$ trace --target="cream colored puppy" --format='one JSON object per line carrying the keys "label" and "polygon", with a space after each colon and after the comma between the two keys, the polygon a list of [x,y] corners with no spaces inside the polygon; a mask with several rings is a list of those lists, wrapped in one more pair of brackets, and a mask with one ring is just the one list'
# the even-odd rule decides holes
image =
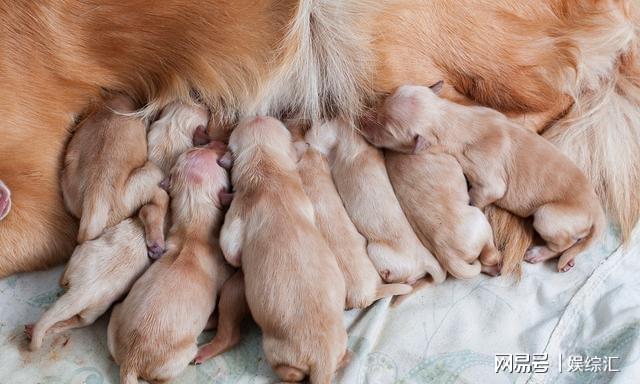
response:
{"label": "cream colored puppy", "polygon": [[421,241],[433,252],[450,274],[457,278],[471,278],[480,273],[481,269],[488,274],[497,274],[500,255],[494,244],[492,230],[486,218],[480,209],[469,205],[469,199],[465,177],[456,159],[447,154],[428,151],[414,155],[388,151],[385,155],[387,170],[396,195],[404,211]]}
{"label": "cream colored puppy", "polygon": [[144,230],[141,222],[137,219],[126,219],[112,227],[107,228],[99,238],[87,241],[77,246],[60,280],[60,285],[67,290],[44,314],[36,324],[26,326],[25,332],[31,339],[30,350],[39,350],[45,334],[62,332],[69,329],[86,326],[93,323],[98,317],[107,311],[112,304],[126,294],[137,279],[150,264],[144,240]]}
{"label": "cream colored puppy", "polygon": [[335,135],[335,148],[331,160],[333,180],[348,214],[351,220],[358,230],[367,240],[367,254],[385,282],[405,282],[413,284],[427,275],[431,276],[436,283],[442,282],[446,278],[446,273],[431,253],[423,246],[411,227],[395,195],[385,168],[383,153],[371,146],[348,125],[338,121],[332,121],[323,126],[326,135]]}
{"label": "cream colored puppy", "polygon": [[68,146],[62,176],[62,188],[65,205],[71,213],[80,219],[78,238],[79,243],[97,238],[106,228],[114,225],[131,216],[145,204],[140,216],[144,222],[147,245],[151,256],[158,257],[164,250],[164,217],[168,204],[168,195],[158,186],[164,177],[162,171],[147,159],[147,141],[145,124],[139,119],[121,114],[134,112],[135,106],[131,100],[124,96],[115,96],[88,116],[78,127]]}
{"label": "cream colored puppy", "polygon": [[240,123],[231,134],[229,148],[233,157],[232,182],[236,191],[221,232],[221,246],[227,260],[234,266],[241,266],[245,276],[246,298],[253,317],[263,331],[263,347],[267,360],[282,380],[288,382],[302,381],[307,374],[312,384],[330,384],[334,373],[345,355],[347,335],[342,323],[345,298],[345,283],[335,258],[322,235],[315,225],[313,206],[305,194],[297,170],[296,157],[289,132],[280,121],[266,117],[257,117]]}
{"label": "cream colored puppy", "polygon": [[436,147],[456,158],[471,186],[469,192],[471,204],[481,209],[492,203],[521,217],[533,216],[533,226],[547,245],[531,247],[524,258],[531,262],[539,262],[559,256],[558,270],[565,272],[573,266],[576,255],[590,246],[602,234],[606,224],[604,213],[591,184],[578,168],[549,142],[511,121],[502,114],[492,109],[459,105],[436,96],[442,86],[441,81],[431,88],[418,86],[403,86],[387,99],[373,124],[364,124],[367,137],[374,145],[407,153],[418,153],[429,147]]}
{"label": "cream colored puppy", "polygon": [[336,258],[345,280],[346,292],[346,308],[364,308],[383,297],[410,293],[412,289],[411,285],[401,284],[385,284],[373,265],[367,254],[366,247],[367,243],[365,238],[358,232],[348,215],[333,182],[327,158],[335,140],[335,134],[328,129],[324,130],[324,124],[314,126],[307,132],[305,140],[295,142],[294,146],[302,148],[303,152],[298,163],[298,168],[304,190],[312,203],[314,209],[316,225],[323,235]]}
{"label": "cream colored puppy", "polygon": [[148,158],[162,170],[164,174],[168,175],[177,158],[185,151],[195,145],[203,145],[209,142],[206,131],[209,119],[209,112],[205,106],[193,103],[189,104],[177,101],[165,106],[158,118],[150,127],[148,135]]}
{"label": "cream colored puppy", "polygon": [[216,235],[221,225],[223,214],[218,194],[227,188],[229,183],[226,171],[216,164],[217,159],[225,151],[224,144],[212,141],[207,147],[191,149],[179,157],[171,172],[170,189],[173,219],[167,242],[167,253],[149,268],[134,285],[126,299],[114,308],[108,329],[108,347],[115,361],[120,365],[121,383],[126,384],[136,383],[139,376],[150,382],[166,382],[178,375],[197,354],[197,337],[203,330],[215,306],[217,293],[231,272],[220,251]]}

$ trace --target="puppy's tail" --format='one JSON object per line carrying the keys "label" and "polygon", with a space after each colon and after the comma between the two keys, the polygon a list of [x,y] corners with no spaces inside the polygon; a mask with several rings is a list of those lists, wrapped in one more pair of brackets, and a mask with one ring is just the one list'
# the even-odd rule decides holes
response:
{"label": "puppy's tail", "polygon": [[521,277],[521,267],[526,251],[532,246],[534,233],[530,220],[526,220],[516,216],[511,213],[496,206],[491,205],[485,208],[484,212],[493,230],[494,243],[497,249],[501,254],[502,263],[501,274],[505,276],[512,275],[518,281]]}
{"label": "puppy's tail", "polygon": [[73,291],[68,291],[55,302],[52,307],[48,309],[34,326],[31,338],[30,348],[33,352],[37,350],[42,346],[43,339],[49,329],[57,323],[61,321],[69,320],[80,313],[85,307],[85,300],[83,299],[84,295],[75,295]]}
{"label": "puppy's tail", "polygon": [[405,295],[411,293],[413,290],[413,286],[406,284],[395,283],[393,284],[383,284],[377,287],[375,294],[375,296],[372,301],[376,301],[382,298],[390,296]]}
{"label": "puppy's tail", "polygon": [[110,209],[109,205],[99,193],[93,193],[95,194],[88,195],[83,202],[81,218],[80,219],[78,235],[78,243],[82,244],[86,241],[95,239],[100,236],[106,227],[108,222]]}
{"label": "puppy's tail", "polygon": [[601,207],[598,207],[596,216],[588,234],[582,239],[581,239],[568,249],[563,252],[558,261],[558,271],[562,272],[569,262],[573,260],[580,253],[586,250],[595,242],[600,239],[606,227],[607,223],[605,215]]}

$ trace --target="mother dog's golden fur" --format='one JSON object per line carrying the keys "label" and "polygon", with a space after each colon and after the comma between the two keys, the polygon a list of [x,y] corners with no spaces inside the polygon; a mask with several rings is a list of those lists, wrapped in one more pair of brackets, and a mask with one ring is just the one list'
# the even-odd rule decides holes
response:
{"label": "mother dog's golden fur", "polygon": [[618,220],[628,234],[639,215],[640,151],[640,88],[633,76],[638,73],[636,24],[632,0],[548,0],[540,1],[404,0],[335,2],[326,0],[209,2],[202,0],[170,0],[159,2],[102,0],[84,1],[45,0],[37,2],[3,2],[0,6],[0,113],[0,179],[11,189],[12,211],[0,224],[0,276],[47,267],[67,259],[73,246],[77,223],[64,211],[59,189],[59,171],[64,147],[74,120],[92,101],[99,101],[103,89],[122,91],[150,104],[143,112],[149,117],[171,99],[186,99],[192,89],[225,120],[235,120],[238,116],[257,113],[302,115],[309,118],[358,115],[359,108],[377,92],[388,92],[405,83],[427,85],[444,78],[457,93],[472,101],[516,115],[537,116],[535,129],[551,128],[544,134],[557,144],[589,175],[611,215]]}

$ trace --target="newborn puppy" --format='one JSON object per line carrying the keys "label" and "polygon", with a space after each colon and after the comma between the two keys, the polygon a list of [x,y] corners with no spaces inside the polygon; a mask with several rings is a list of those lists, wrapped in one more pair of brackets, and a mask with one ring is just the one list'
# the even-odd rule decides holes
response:
{"label": "newborn puppy", "polygon": [[90,325],[116,301],[126,294],[136,280],[150,264],[144,240],[144,230],[140,221],[136,219],[127,219],[107,229],[98,239],[87,241],[77,246],[69,261],[59,283],[67,291],[44,314],[36,324],[26,326],[25,332],[31,339],[30,350],[40,349],[44,334],[61,332],[70,329]]}
{"label": "newborn puppy", "polygon": [[147,149],[146,128],[141,119],[120,115],[135,111],[135,106],[131,100],[123,96],[115,96],[91,114],[79,125],[68,146],[62,176],[62,188],[65,204],[71,213],[80,219],[78,238],[79,243],[97,238],[106,228],[114,225],[133,214],[143,205],[149,203],[140,214],[144,224],[147,244],[151,256],[156,256],[164,251],[164,216],[168,203],[168,196],[158,185],[163,179],[162,171],[152,163],[147,161]]}
{"label": "newborn puppy", "polygon": [[11,191],[1,179],[0,181],[0,220],[4,219],[11,210]]}
{"label": "newborn puppy", "polygon": [[244,279],[243,271],[239,270],[222,285],[218,307],[218,318],[216,335],[210,342],[200,347],[193,363],[197,365],[207,360],[223,353],[232,348],[240,342],[241,338],[241,333],[240,326],[243,319],[250,315],[249,307],[246,301]]}
{"label": "newborn puppy", "polygon": [[481,209],[492,203],[521,217],[533,216],[533,227],[546,242],[545,246],[535,246],[527,252],[525,259],[531,262],[539,262],[559,256],[558,270],[565,272],[573,266],[575,256],[590,246],[602,234],[606,224],[604,213],[592,186],[580,170],[551,144],[536,134],[522,128],[497,111],[481,107],[462,106],[438,97],[437,93],[442,86],[441,81],[431,88],[416,86],[403,86],[387,99],[374,124],[364,124],[368,139],[375,145],[407,153],[418,153],[431,146],[435,147],[454,156],[461,166],[471,185],[469,192],[471,203]]}
{"label": "newborn puppy", "polygon": [[312,384],[329,384],[345,353],[347,336],[342,320],[345,297],[345,284],[335,258],[322,235],[315,226],[313,206],[305,194],[297,171],[295,155],[289,132],[283,124],[273,118],[259,117],[239,123],[231,134],[229,148],[233,156],[232,182],[236,191],[222,228],[220,242],[227,261],[235,266],[241,266],[245,276],[246,298],[253,317],[263,331],[263,347],[267,360],[282,380],[288,382],[302,381],[307,374]]}
{"label": "newborn puppy", "polygon": [[412,289],[411,285],[401,284],[384,284],[380,276],[373,265],[366,252],[366,240],[357,230],[351,221],[341,201],[332,179],[327,158],[335,140],[335,133],[321,125],[316,125],[311,128],[306,135],[306,146],[304,141],[297,141],[294,146],[303,148],[304,151],[298,163],[298,168],[304,190],[313,205],[316,225],[326,240],[336,259],[344,277],[346,289],[346,308],[365,308],[375,301],[383,297],[410,293]]}
{"label": "newborn puppy", "polygon": [[162,111],[158,119],[149,128],[148,139],[149,159],[161,169],[165,175],[168,175],[178,156],[195,145],[203,145],[209,142],[206,131],[209,119],[209,112],[205,106],[198,104],[188,104],[177,101],[166,106]]}
{"label": "newborn puppy", "polygon": [[354,225],[367,241],[367,252],[376,269],[386,282],[405,282],[412,284],[429,274],[437,284],[445,279],[446,274],[436,259],[421,243],[412,229],[395,195],[387,174],[382,153],[370,145],[348,125],[337,121],[333,121],[324,125],[322,129],[329,135],[335,135],[335,150],[331,160],[333,180],[348,214]]}
{"label": "newborn puppy", "polygon": [[480,209],[469,205],[466,180],[458,162],[450,155],[428,151],[415,155],[411,155],[388,151],[385,155],[387,170],[396,195],[404,211],[421,241],[433,252],[450,274],[457,278],[472,278],[481,272],[481,265],[477,260],[479,256],[484,271],[490,274],[497,274],[500,255],[494,245],[492,230],[486,218]]}
{"label": "newborn puppy", "polygon": [[179,157],[170,174],[170,189],[173,219],[167,242],[168,249],[165,255],[150,267],[134,285],[126,299],[114,308],[108,328],[108,347],[115,361],[120,365],[121,383],[126,384],[136,383],[138,376],[152,382],[170,380],[179,374],[197,354],[197,337],[203,330],[215,306],[217,293],[231,272],[220,251],[216,237],[224,214],[217,194],[227,188],[229,183],[226,171],[216,164],[217,159],[225,152],[225,145],[219,142],[211,142],[207,147],[190,149]]}

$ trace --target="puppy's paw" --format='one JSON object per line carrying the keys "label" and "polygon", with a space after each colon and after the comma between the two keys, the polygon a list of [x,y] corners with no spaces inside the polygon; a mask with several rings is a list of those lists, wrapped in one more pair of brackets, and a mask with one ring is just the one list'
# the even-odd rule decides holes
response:
{"label": "puppy's paw", "polygon": [[493,277],[498,277],[501,273],[501,265],[499,264],[498,264],[490,266],[484,265],[481,266],[481,272]]}
{"label": "puppy's paw", "polygon": [[4,219],[7,215],[11,208],[11,192],[7,186],[0,180],[0,220]]}
{"label": "puppy's paw", "polygon": [[575,266],[575,262],[574,260],[570,260],[565,266],[559,269],[560,272],[565,273],[563,272],[567,272],[570,270]]}
{"label": "puppy's paw", "polygon": [[540,246],[535,246],[529,249],[528,249],[526,253],[525,252],[524,260],[528,262],[533,264],[542,262],[546,260],[547,259],[545,251],[546,247]]}
{"label": "puppy's paw", "polygon": [[160,258],[165,252],[166,250],[164,246],[159,244],[158,242],[153,242],[152,244],[148,245],[147,250],[148,248],[148,255],[152,260],[156,260]]}

